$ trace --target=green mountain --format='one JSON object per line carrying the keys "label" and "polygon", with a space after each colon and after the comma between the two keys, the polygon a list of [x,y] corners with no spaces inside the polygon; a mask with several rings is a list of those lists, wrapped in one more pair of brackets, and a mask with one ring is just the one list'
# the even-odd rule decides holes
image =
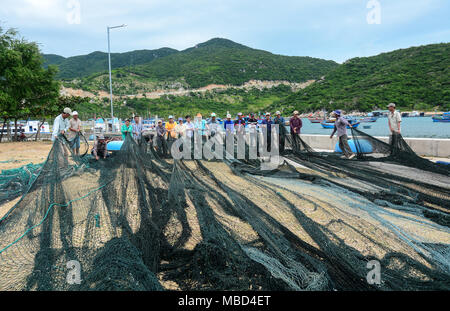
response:
{"label": "green mountain", "polygon": [[[285,80],[293,82],[301,82],[319,78],[338,66],[336,62],[308,57],[295,57],[276,55],[265,51],[253,49],[229,40],[216,38],[180,52],[168,49],[156,50],[165,53],[152,59],[145,57],[138,57],[136,53],[143,53],[143,50],[120,54],[114,54],[112,61],[115,72],[115,83],[120,83],[122,78],[124,92],[141,91],[148,90],[142,85],[146,82],[151,85],[167,81],[176,82],[185,87],[196,88],[211,84],[225,84],[240,85],[252,79],[263,80]],[[103,75],[107,69],[107,57],[105,53],[96,52],[88,55],[72,57],[64,60],[55,58],[60,70],[59,77],[65,80],[83,78],[72,85],[67,86],[80,87],[87,90],[106,90],[108,86]],[[141,84],[141,88],[135,88],[136,84]],[[147,55],[155,51],[148,51]],[[132,76],[134,81],[129,81]]]}
{"label": "green mountain", "polygon": [[[108,71],[108,55],[109,54],[97,51],[86,55],[65,58],[61,56],[50,54],[44,54],[44,67],[48,67],[48,65],[55,65],[59,67],[59,71],[57,78],[68,80],[85,77],[96,73]],[[111,63],[113,69],[129,67],[152,62],[156,59],[178,52],[177,50],[166,48],[162,48],[157,50],[140,50],[123,53],[111,53]]]}
{"label": "green mountain", "polygon": [[295,109],[306,112],[324,108],[328,110],[340,108],[347,111],[354,110],[366,111],[377,108],[384,109],[388,103],[393,102],[403,109],[420,110],[430,110],[435,109],[450,110],[450,43],[443,43],[403,49],[370,57],[351,59],[327,74],[325,78],[300,91],[293,94],[272,105],[272,109],[281,108],[291,110]]}
{"label": "green mountain", "polygon": [[134,73],[160,80],[172,80],[183,79],[191,87],[199,87],[211,84],[223,84],[240,85],[252,79],[261,80],[284,80],[292,82],[301,82],[319,78],[339,65],[335,62],[309,57],[293,57],[277,55],[265,51],[253,49],[233,42],[229,40],[216,38],[183,51],[155,61],[151,63],[138,66],[133,69]]}

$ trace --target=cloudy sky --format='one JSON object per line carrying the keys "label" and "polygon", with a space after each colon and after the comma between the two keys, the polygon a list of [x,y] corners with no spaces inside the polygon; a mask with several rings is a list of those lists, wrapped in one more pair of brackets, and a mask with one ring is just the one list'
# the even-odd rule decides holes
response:
{"label": "cloudy sky", "polygon": [[122,52],[139,49],[153,49],[163,47],[171,47],[181,50],[216,37],[226,38],[251,47],[266,50],[277,54],[318,57],[342,62],[352,57],[374,55],[395,49],[433,43],[450,42],[450,0],[220,0],[58,0],[0,0],[0,26],[4,28],[14,27],[18,29],[23,37],[39,43],[43,52],[61,55],[65,57],[107,50],[106,26],[128,24],[126,28],[112,30],[112,52]]}

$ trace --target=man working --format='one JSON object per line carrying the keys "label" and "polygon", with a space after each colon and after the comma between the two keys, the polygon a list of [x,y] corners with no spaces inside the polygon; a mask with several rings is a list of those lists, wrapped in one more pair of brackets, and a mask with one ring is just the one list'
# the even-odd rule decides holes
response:
{"label": "man working", "polygon": [[107,145],[108,141],[105,138],[103,134],[101,134],[97,136],[97,140],[95,141],[94,146],[91,153],[95,158],[97,161],[101,158],[105,160],[108,154]]}
{"label": "man working", "polygon": [[[268,111],[265,116],[265,119],[261,122],[263,129],[265,126],[267,133],[266,139],[267,151],[270,152],[271,150],[272,126],[273,122],[271,119],[271,115]],[[264,132],[263,133],[264,135]]]}
{"label": "man working", "polygon": [[400,134],[401,132],[401,123],[402,121],[400,112],[399,112],[395,109],[396,105],[393,103],[391,103],[387,106],[389,111],[388,116],[388,123],[390,131],[390,141],[389,139],[390,144],[392,143],[392,139],[393,135]]}
{"label": "man working", "polygon": [[122,140],[125,141],[127,135],[131,135],[133,131],[133,128],[131,124],[130,119],[126,119],[124,126],[123,124],[121,130],[122,136]]}
{"label": "man working", "polygon": [[279,151],[282,152],[284,151],[285,147],[285,136],[286,132],[285,125],[285,119],[281,116],[281,112],[277,110],[276,115],[276,116],[273,121],[274,124],[278,124],[279,127],[278,128],[279,134],[278,132],[279,144]]}
{"label": "man working", "polygon": [[332,133],[330,137],[330,139],[333,137],[336,131],[339,139],[339,146],[344,155],[347,159],[351,159],[355,157],[348,143],[347,128],[347,126],[352,127],[352,126],[346,119],[341,116],[341,110],[337,110],[333,112],[334,116],[336,119],[333,132]]}
{"label": "man working", "polygon": [[166,137],[165,137],[167,132],[166,128],[163,125],[162,120],[158,120],[158,124],[156,128],[156,136],[157,150],[160,155],[165,157],[167,154],[167,146]]}
{"label": "man working", "polygon": [[243,115],[240,111],[238,114],[238,119],[234,121],[234,124],[236,131],[237,134],[244,134],[245,132],[245,127],[246,123],[244,119],[243,120]]}
{"label": "man working", "polygon": [[68,139],[73,150],[74,154],[79,156],[80,144],[80,138],[79,134],[81,131],[81,127],[82,123],[78,116],[78,112],[75,110],[72,114],[73,118],[69,121],[69,128]]}
{"label": "man working", "polygon": [[70,108],[64,108],[63,113],[57,116],[54,121],[53,128],[52,141],[56,141],[54,140],[61,134],[65,134],[69,128],[70,124],[69,123],[69,119],[68,119],[72,114],[72,112]]}
{"label": "man working", "polygon": [[216,114],[214,113],[211,114],[211,118],[208,122],[209,134],[209,138],[212,137],[216,136],[215,135],[219,130],[219,126],[220,124],[216,117]]}
{"label": "man working", "polygon": [[142,135],[143,130],[143,126],[141,122],[140,121],[140,117],[136,115],[134,118],[135,123],[132,125],[133,131],[133,137],[137,143],[140,143]]}
{"label": "man working", "polygon": [[177,139],[182,137],[186,135],[185,134],[186,127],[185,127],[183,118],[180,117],[178,120],[178,122],[174,129],[176,136]]}
{"label": "man working", "polygon": [[302,127],[302,121],[300,117],[299,119],[299,113],[298,111],[294,111],[293,116],[290,120],[289,122],[290,124],[290,128],[293,146],[291,147],[295,150],[298,149],[301,129]]}
{"label": "man working", "polygon": [[165,124],[165,128],[166,128],[168,134],[167,135],[167,139],[170,140],[175,140],[177,137],[175,130],[175,128],[177,124],[178,123],[174,122],[174,118],[171,114],[168,118],[169,118],[169,121]]}

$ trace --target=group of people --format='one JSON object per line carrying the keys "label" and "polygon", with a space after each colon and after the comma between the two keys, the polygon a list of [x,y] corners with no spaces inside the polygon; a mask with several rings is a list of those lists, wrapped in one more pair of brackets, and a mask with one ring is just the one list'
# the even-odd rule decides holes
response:
{"label": "group of people", "polygon": [[[167,155],[170,143],[181,137],[192,138],[196,130],[204,137],[210,138],[220,131],[224,130],[225,132],[234,131],[237,133],[245,131],[246,124],[251,127],[256,127],[259,121],[252,112],[245,120],[243,113],[238,113],[236,120],[232,120],[232,116],[228,113],[223,123],[223,130],[215,113],[212,113],[210,118],[207,122],[199,112],[193,122],[190,115],[188,115],[175,121],[174,116],[170,115],[164,126],[162,120],[158,120],[155,137],[157,150],[163,155]],[[76,111],[72,112],[71,108],[64,108],[63,112],[54,119],[52,141],[61,134],[66,136],[75,155],[80,155],[80,136],[79,134],[82,130],[81,122]],[[348,143],[347,127],[352,128],[352,126],[339,109],[332,112],[335,119],[334,129],[330,137],[332,139],[336,132],[339,140],[339,145],[344,157],[351,159],[355,157]],[[271,141],[272,125],[277,124],[280,129],[279,149],[282,153],[285,148],[285,140],[283,134],[284,128],[286,121],[281,115],[280,111],[277,111],[273,119],[269,111],[264,115],[264,119],[259,123],[267,129],[268,145],[268,150],[270,150]],[[129,118],[121,128],[122,139],[125,140],[126,136],[130,135],[139,143],[141,140],[144,129],[139,116],[135,116],[133,124]],[[401,116],[393,102],[388,105],[388,123],[391,134],[391,140],[393,134],[400,134],[401,130]],[[107,147],[108,140],[101,134],[97,136],[92,150],[92,154],[97,160],[101,158],[106,158],[108,154]],[[293,115],[289,120],[289,127],[293,143],[297,142],[300,135],[303,124],[298,111],[294,111]]]}

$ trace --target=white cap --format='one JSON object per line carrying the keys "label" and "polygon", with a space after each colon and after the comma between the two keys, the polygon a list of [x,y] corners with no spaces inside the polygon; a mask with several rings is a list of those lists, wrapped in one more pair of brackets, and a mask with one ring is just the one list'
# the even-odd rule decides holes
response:
{"label": "white cap", "polygon": [[277,110],[276,115],[281,115],[281,113],[282,112],[278,111]]}
{"label": "white cap", "polygon": [[71,114],[74,115],[78,115],[78,113],[79,112],[75,111]]}
{"label": "white cap", "polygon": [[63,112],[67,114],[73,115],[72,114],[72,110],[69,108],[64,108]]}
{"label": "white cap", "polygon": [[266,116],[269,115],[270,116],[271,115],[270,112],[266,112],[265,116],[266,114]]}
{"label": "white cap", "polygon": [[228,113],[226,117],[228,118],[231,118],[231,115],[229,114]]}
{"label": "white cap", "polygon": [[238,114],[238,116],[242,116],[243,115],[240,111]]}
{"label": "white cap", "polygon": [[211,117],[216,117],[216,115],[217,114],[213,113],[212,112]]}
{"label": "white cap", "polygon": [[175,118],[171,115],[167,118],[171,119]]}
{"label": "white cap", "polygon": [[390,107],[394,107],[395,109],[396,105],[394,103],[390,103],[387,107],[389,108]]}

